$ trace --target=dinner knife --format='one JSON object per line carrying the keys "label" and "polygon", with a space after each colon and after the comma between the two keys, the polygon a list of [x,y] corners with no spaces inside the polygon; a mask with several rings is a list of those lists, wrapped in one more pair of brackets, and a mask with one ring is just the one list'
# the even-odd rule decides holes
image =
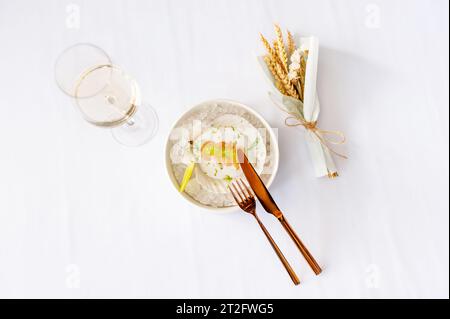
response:
{"label": "dinner knife", "polygon": [[320,274],[322,270],[311,254],[287,221],[282,212],[278,207],[264,184],[249,161],[243,150],[239,149],[237,151],[240,165],[248,182],[262,206],[267,212],[273,215],[278,219],[290,236],[316,275]]}

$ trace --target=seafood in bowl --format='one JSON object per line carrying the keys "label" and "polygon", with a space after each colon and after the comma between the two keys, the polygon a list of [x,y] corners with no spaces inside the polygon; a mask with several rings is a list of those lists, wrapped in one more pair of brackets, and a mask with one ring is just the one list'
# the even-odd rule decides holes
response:
{"label": "seafood in bowl", "polygon": [[200,104],[189,111],[178,121],[170,134],[166,149],[166,162],[169,175],[178,189],[182,185],[183,195],[196,204],[207,208],[220,209],[235,206],[235,202],[228,190],[228,184],[234,180],[243,177],[237,157],[237,150],[241,149],[245,151],[249,160],[266,184],[270,184],[274,177],[278,164],[278,149],[273,132],[265,121],[251,109],[241,104],[231,101],[217,100]]}

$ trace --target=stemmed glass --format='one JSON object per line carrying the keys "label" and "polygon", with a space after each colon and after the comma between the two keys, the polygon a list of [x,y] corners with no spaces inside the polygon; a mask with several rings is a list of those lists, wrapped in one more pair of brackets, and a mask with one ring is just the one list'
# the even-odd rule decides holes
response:
{"label": "stemmed glass", "polygon": [[139,88],[135,80],[117,65],[113,64],[107,53],[95,45],[86,43],[80,43],[72,46],[63,51],[58,58],[55,65],[55,79],[60,89],[72,98],[86,121],[99,127],[111,128],[113,137],[120,143],[129,146],[139,146],[149,141],[156,133],[158,126],[158,120],[156,112],[150,105],[142,103]]}

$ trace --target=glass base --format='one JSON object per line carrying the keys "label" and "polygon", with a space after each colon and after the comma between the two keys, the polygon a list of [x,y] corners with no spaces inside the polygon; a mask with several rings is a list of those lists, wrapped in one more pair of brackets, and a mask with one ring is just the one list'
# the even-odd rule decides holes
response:
{"label": "glass base", "polygon": [[111,130],[114,139],[123,145],[133,147],[140,146],[148,142],[156,135],[158,128],[158,117],[154,108],[147,104],[142,104],[137,107],[135,114],[122,125]]}

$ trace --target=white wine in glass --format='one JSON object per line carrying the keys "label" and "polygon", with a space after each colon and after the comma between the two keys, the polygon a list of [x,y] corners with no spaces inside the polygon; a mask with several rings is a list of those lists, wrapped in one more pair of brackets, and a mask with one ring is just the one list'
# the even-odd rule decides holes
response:
{"label": "white wine in glass", "polygon": [[91,44],[76,44],[63,52],[58,59],[55,68],[55,78],[60,88],[67,94],[74,99],[75,103],[85,119],[93,125],[112,128],[112,133],[115,139],[122,144],[130,146],[139,146],[150,140],[155,135],[158,124],[157,114],[151,106],[141,104],[139,88],[135,80],[128,75],[119,67],[112,64],[111,60],[103,50]]}

